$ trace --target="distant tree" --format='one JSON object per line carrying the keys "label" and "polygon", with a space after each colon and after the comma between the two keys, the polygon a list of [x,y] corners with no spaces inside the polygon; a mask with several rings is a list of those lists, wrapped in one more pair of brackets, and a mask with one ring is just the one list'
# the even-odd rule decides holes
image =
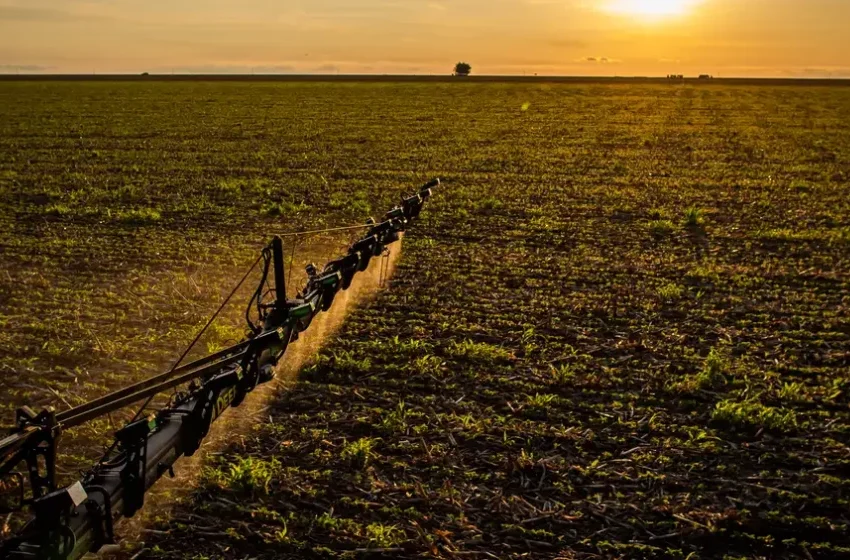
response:
{"label": "distant tree", "polygon": [[455,65],[454,74],[457,76],[461,76],[465,77],[470,75],[472,69],[471,65],[465,62],[460,62]]}

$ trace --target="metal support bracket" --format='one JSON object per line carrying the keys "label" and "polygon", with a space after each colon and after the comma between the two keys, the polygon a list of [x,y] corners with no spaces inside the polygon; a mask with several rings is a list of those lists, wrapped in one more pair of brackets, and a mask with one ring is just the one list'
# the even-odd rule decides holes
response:
{"label": "metal support bracket", "polygon": [[146,487],[147,444],[149,435],[156,426],[155,417],[151,416],[139,420],[128,425],[116,433],[116,438],[125,454],[125,463],[120,475],[124,484],[123,515],[130,518],[143,506]]}

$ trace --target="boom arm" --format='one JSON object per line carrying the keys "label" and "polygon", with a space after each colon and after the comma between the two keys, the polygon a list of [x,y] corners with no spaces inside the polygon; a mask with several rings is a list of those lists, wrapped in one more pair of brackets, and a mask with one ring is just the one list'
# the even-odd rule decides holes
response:
{"label": "boom arm", "polygon": [[[308,284],[294,299],[286,299],[281,238],[275,238],[263,253],[269,252],[274,272],[275,302],[263,305],[261,289],[249,305],[256,301],[262,321],[244,341],[218,352],[58,414],[49,409],[37,415],[26,406],[17,413],[17,427],[0,444],[0,482],[18,474],[13,470],[24,462],[27,466],[32,496],[28,501],[34,516],[22,533],[0,545],[0,559],[75,560],[115,540],[113,525],[116,518],[133,516],[144,504],[145,494],[165,473],[173,473],[173,466],[180,457],[195,454],[214,421],[230,406],[238,406],[255,387],[274,378],[274,368],[284,355],[289,343],[308,327],[317,314],[330,308],[338,291],[349,287],[355,274],[366,269],[372,257],[380,255],[419,214],[432,189],[440,183],[438,179],[428,183],[370,227],[364,237],[352,245],[345,256],[328,263],[321,271],[308,266]],[[64,488],[56,489],[54,467],[57,440],[62,431],[186,383],[190,386],[166,408],[130,423],[115,434],[116,445],[104,459],[78,481]],[[270,263],[267,259],[264,280]]]}

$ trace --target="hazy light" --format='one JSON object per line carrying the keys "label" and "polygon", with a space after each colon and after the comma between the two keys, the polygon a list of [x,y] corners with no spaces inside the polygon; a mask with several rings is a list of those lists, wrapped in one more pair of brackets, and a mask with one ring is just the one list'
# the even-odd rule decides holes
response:
{"label": "hazy light", "polygon": [[626,15],[631,15],[648,18],[655,18],[685,15],[697,4],[699,0],[609,0],[605,5],[605,9],[610,12]]}

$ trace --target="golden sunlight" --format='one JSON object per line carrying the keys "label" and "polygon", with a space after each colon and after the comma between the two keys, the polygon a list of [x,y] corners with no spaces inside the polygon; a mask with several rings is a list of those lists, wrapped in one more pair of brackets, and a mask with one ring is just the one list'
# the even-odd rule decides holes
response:
{"label": "golden sunlight", "polygon": [[696,4],[698,0],[609,0],[605,6],[607,11],[619,14],[653,18],[684,15]]}

